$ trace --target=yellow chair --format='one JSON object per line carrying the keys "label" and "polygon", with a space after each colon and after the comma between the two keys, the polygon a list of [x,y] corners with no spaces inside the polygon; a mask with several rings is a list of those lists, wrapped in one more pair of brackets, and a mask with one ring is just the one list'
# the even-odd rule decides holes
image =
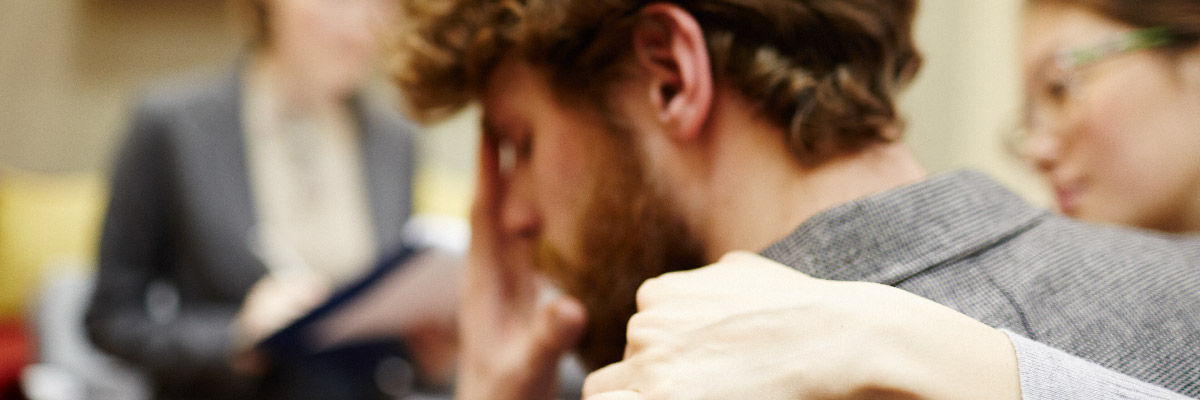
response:
{"label": "yellow chair", "polygon": [[29,310],[29,303],[48,268],[93,268],[103,212],[107,200],[106,183],[100,175],[91,173],[62,175],[40,174],[9,169],[0,169],[0,320],[24,319],[23,314]]}

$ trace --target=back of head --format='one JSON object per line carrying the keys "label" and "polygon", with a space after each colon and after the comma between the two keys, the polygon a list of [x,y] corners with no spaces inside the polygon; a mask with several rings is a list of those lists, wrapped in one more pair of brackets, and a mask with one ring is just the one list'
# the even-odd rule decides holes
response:
{"label": "back of head", "polygon": [[[897,139],[902,128],[894,97],[912,80],[921,62],[911,38],[911,25],[917,2],[913,0],[666,0],[688,11],[703,28],[715,83],[733,89],[758,107],[761,117],[786,131],[786,143],[798,161],[812,166],[841,155],[855,153],[870,145]],[[478,98],[492,67],[504,57],[517,56],[542,71],[561,100],[591,103],[606,115],[608,91],[625,72],[621,69],[630,54],[631,33],[642,8],[661,1],[639,0],[410,0],[403,5],[408,27],[396,40],[396,78],[416,113],[428,119],[445,115]]]}

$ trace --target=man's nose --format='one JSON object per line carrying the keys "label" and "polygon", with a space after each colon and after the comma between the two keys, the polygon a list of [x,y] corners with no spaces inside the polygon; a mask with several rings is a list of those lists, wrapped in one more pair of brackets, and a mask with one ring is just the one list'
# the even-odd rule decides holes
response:
{"label": "man's nose", "polygon": [[501,215],[503,227],[506,234],[529,239],[536,237],[540,224],[540,217],[538,212],[531,182],[523,177],[511,177],[507,180],[501,207]]}

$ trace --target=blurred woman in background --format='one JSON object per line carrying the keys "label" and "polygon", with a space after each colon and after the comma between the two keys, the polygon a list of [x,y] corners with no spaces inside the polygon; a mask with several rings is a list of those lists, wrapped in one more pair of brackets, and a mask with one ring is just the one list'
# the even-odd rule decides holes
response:
{"label": "blurred woman in background", "polygon": [[1029,0],[1021,52],[1027,96],[1025,133],[1017,148],[1052,185],[1059,210],[1066,214],[1083,220],[1172,232],[1200,232],[1200,1],[1183,0]]}
{"label": "blurred woman in background", "polygon": [[411,127],[387,106],[359,94],[380,46],[373,29],[382,26],[386,0],[238,0],[251,29],[249,51],[229,72],[213,79],[152,92],[141,100],[113,172],[112,195],[102,236],[97,286],[86,323],[95,345],[136,365],[151,375],[157,399],[316,398],[370,398],[372,373],[338,378],[333,370],[261,365],[253,355],[252,345],[323,299],[331,290],[363,274],[380,254],[399,246],[403,222],[409,217],[415,146]]}

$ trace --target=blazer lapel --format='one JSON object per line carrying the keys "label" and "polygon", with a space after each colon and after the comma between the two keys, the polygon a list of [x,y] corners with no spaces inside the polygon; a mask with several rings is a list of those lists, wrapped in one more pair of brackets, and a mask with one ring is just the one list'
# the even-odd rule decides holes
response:
{"label": "blazer lapel", "polygon": [[220,177],[218,192],[227,197],[229,208],[223,223],[239,232],[248,232],[258,221],[251,189],[249,183],[242,113],[241,91],[242,87],[241,68],[237,68],[222,89],[222,101],[217,102],[210,115],[204,116],[200,119],[201,123],[209,124],[204,130],[209,133],[206,137],[212,141],[212,149],[216,156],[221,158],[220,162],[213,163],[214,176]]}
{"label": "blazer lapel", "polygon": [[242,78],[243,64],[239,63],[229,74],[227,78],[219,81],[211,94],[211,101],[203,101],[203,106],[195,108],[190,117],[195,129],[189,136],[192,148],[190,152],[198,154],[190,168],[202,172],[194,175],[203,182],[194,182],[198,189],[194,195],[202,197],[196,205],[199,210],[199,217],[204,218],[204,233],[216,248],[209,250],[219,253],[214,256],[231,265],[254,265],[258,267],[230,269],[226,273],[237,275],[232,281],[253,283],[266,269],[250,248],[252,231],[257,224],[258,218],[249,181],[242,118]]}
{"label": "blazer lapel", "polygon": [[410,133],[404,125],[390,121],[383,112],[371,109],[369,104],[359,97],[355,97],[352,102],[362,134],[360,140],[365,176],[364,183],[367,189],[374,230],[379,252],[387,252],[400,244],[402,227],[411,212],[411,197],[412,177],[414,169],[414,151]]}

